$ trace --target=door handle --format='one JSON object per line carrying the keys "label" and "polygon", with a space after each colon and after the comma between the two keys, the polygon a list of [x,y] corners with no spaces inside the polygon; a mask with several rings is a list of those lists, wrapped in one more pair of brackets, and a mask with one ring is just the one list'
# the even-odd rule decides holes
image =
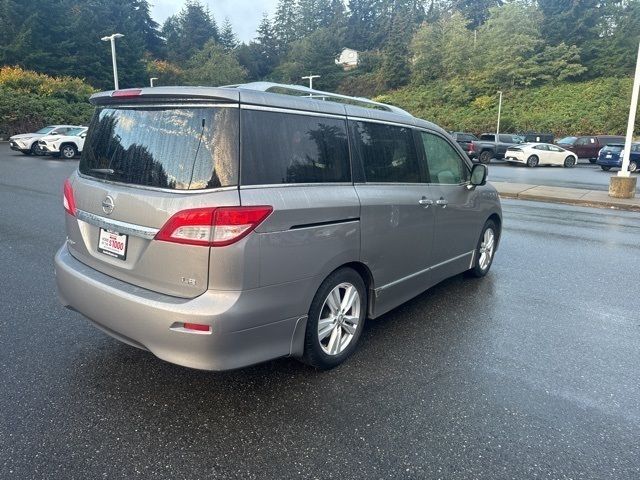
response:
{"label": "door handle", "polygon": [[434,201],[426,198],[427,197],[422,197],[422,199],[420,199],[418,203],[425,208],[427,208],[432,205],[433,205]]}
{"label": "door handle", "polygon": [[448,201],[443,198],[441,198],[435,202],[438,206],[440,206],[444,208],[448,205]]}

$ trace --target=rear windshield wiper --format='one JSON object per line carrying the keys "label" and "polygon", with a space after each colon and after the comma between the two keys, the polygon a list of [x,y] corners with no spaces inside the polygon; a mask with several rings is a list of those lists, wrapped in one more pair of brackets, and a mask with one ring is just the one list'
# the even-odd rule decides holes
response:
{"label": "rear windshield wiper", "polygon": [[111,175],[115,173],[115,170],[107,168],[93,168],[95,169],[90,169],[90,171],[96,173],[100,173],[104,174]]}

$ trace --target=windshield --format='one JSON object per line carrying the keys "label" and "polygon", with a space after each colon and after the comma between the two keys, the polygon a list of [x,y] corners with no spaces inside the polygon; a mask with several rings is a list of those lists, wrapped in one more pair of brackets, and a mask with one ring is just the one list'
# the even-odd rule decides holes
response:
{"label": "windshield", "polygon": [[112,181],[145,186],[180,190],[203,189],[237,185],[238,169],[238,112],[236,108],[190,107],[164,107],[143,106],[134,108],[103,108],[96,111],[89,127],[79,168],[81,174]]}
{"label": "windshield", "polygon": [[570,145],[574,143],[577,139],[577,137],[573,137],[569,136],[571,137],[565,137],[557,141],[559,142],[556,143],[561,144],[566,144]]}
{"label": "windshield", "polygon": [[37,134],[47,134],[53,131],[55,127],[45,127],[35,132]]}

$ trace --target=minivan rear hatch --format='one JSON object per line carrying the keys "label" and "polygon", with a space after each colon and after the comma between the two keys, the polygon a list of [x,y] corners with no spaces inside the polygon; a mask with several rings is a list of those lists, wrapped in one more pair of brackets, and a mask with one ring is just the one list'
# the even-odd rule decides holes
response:
{"label": "minivan rear hatch", "polygon": [[208,284],[210,247],[155,239],[156,234],[175,213],[196,207],[239,206],[238,180],[239,118],[238,104],[233,102],[205,103],[182,99],[174,102],[156,100],[152,103],[113,103],[98,107],[90,124],[78,170],[68,182],[75,208],[75,216],[67,215],[68,247],[72,255],[80,261],[103,273],[143,288],[178,297],[191,298],[204,293]]}

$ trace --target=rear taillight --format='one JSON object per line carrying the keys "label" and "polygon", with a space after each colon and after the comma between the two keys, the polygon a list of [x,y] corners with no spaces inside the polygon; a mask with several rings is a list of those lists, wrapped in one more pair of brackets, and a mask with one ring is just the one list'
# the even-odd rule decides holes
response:
{"label": "rear taillight", "polygon": [[475,151],[475,147],[473,143],[470,143],[468,147],[468,152],[470,152],[471,153]]}
{"label": "rear taillight", "polygon": [[184,244],[215,247],[230,245],[245,237],[267,218],[274,208],[270,206],[249,206],[245,207],[225,207],[192,209],[181,211],[172,216],[156,235],[155,240]]}
{"label": "rear taillight", "polygon": [[70,182],[67,178],[64,183],[63,190],[63,205],[66,212],[75,217],[76,210],[75,199],[74,200],[73,190]]}

